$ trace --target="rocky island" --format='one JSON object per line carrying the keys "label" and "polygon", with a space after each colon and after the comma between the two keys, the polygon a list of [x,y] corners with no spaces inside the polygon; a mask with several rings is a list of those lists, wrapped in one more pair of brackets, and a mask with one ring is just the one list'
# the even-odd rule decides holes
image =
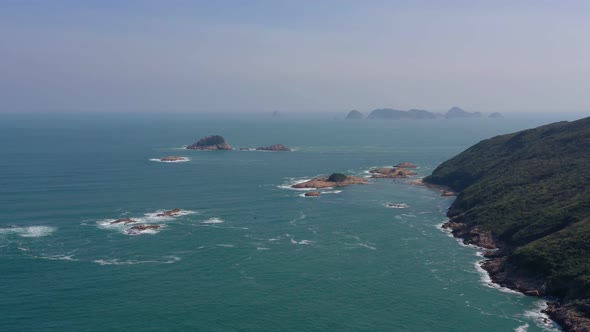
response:
{"label": "rocky island", "polygon": [[590,331],[590,186],[590,117],[571,122],[560,122],[493,138],[484,140],[437,167],[432,174],[423,180],[427,184],[447,187],[459,194],[447,213],[450,220],[443,226],[465,242],[486,248],[498,248],[485,254],[488,259],[482,265],[494,282],[533,296],[550,296],[560,299],[550,303],[545,311],[567,331]]}
{"label": "rocky island", "polygon": [[217,135],[213,135],[202,138],[196,142],[186,147],[186,149],[195,150],[205,150],[209,151],[214,150],[232,150],[232,148],[226,141],[222,136]]}
{"label": "rocky island", "polygon": [[496,119],[500,119],[505,117],[501,114],[502,113],[497,112],[496,112],[489,114],[489,118]]}
{"label": "rocky island", "polygon": [[318,189],[322,188],[339,187],[355,184],[366,184],[369,182],[364,178],[352,176],[348,176],[340,173],[334,173],[327,177],[319,178],[315,178],[305,182],[296,184],[291,186],[293,188],[313,188]]}
{"label": "rocky island", "polygon": [[479,112],[468,112],[459,107],[455,106],[450,109],[449,109],[445,115],[446,120],[447,119],[460,118],[478,118],[482,116],[483,115]]}
{"label": "rocky island", "polygon": [[258,151],[281,151],[285,152],[287,151],[291,151],[293,150],[281,144],[276,144],[266,147],[259,147],[255,149]]}

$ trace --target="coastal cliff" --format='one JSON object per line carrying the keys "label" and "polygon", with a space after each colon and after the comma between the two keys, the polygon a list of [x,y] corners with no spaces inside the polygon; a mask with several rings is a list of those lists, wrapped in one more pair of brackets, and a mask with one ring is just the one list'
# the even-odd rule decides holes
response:
{"label": "coastal cliff", "polygon": [[560,301],[550,303],[545,311],[568,331],[590,331],[590,186],[590,117],[572,122],[560,122],[493,138],[482,141],[437,167],[432,174],[424,179],[425,184],[444,186],[460,194],[446,213],[451,220],[444,225],[465,242],[488,248],[499,248],[485,253],[488,260],[481,266],[488,271],[493,281],[499,284],[533,296],[554,296]]}

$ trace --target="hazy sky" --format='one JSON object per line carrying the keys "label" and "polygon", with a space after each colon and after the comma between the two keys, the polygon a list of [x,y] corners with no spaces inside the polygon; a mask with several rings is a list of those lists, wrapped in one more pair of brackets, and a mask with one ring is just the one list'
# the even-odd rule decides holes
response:
{"label": "hazy sky", "polygon": [[590,1],[371,1],[269,0],[265,1],[83,0],[0,0],[0,111],[81,110],[137,110],[254,111],[277,110],[334,111],[356,109],[364,111],[382,107],[419,108],[440,111],[455,105],[474,111],[590,111]]}

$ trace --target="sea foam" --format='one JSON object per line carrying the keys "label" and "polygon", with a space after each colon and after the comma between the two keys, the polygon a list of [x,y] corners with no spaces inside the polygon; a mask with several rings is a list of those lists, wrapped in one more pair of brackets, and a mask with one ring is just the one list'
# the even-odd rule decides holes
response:
{"label": "sea foam", "polygon": [[27,227],[18,227],[0,228],[0,234],[14,234],[22,237],[31,238],[42,237],[50,235],[57,229],[49,226],[29,226]]}

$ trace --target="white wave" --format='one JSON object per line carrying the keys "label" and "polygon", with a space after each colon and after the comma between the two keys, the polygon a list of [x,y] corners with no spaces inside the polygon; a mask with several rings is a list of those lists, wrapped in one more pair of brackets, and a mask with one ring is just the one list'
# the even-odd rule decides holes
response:
{"label": "white wave", "polygon": [[356,245],[360,247],[362,247],[373,250],[376,250],[376,247],[370,245],[365,243],[357,243]]}
{"label": "white wave", "polygon": [[293,244],[305,245],[309,245],[313,243],[313,241],[307,240],[305,240],[297,241],[292,238],[290,238],[290,242]]}
{"label": "white wave", "polygon": [[487,271],[483,269],[481,265],[484,261],[478,261],[474,263],[474,265],[477,271],[480,276],[480,280],[483,285],[490,288],[496,289],[503,292],[523,296],[525,296],[521,293],[513,290],[499,285],[494,283],[493,282],[490,277]]}
{"label": "white wave", "polygon": [[384,205],[384,206],[388,208],[398,209],[402,209],[410,207],[405,203],[388,203]]}
{"label": "white wave", "polygon": [[134,236],[146,234],[151,234],[151,235],[159,233],[159,232],[164,226],[159,227],[161,228],[155,229],[147,229],[143,230],[133,229],[129,229],[125,230],[125,234],[127,235]]}
{"label": "white wave", "polygon": [[342,190],[333,190],[331,191],[323,191],[320,193],[325,194],[337,194],[342,192]]}
{"label": "white wave", "polygon": [[272,242],[281,240],[282,238],[280,237],[276,237],[278,238],[271,238],[266,241],[268,241]]}
{"label": "white wave", "polygon": [[283,189],[293,190],[300,191],[305,191],[318,190],[314,188],[292,188],[292,186],[297,184],[306,182],[311,180],[311,178],[300,179],[292,178],[287,178],[290,179],[286,182],[276,187]]}
{"label": "white wave", "polygon": [[546,331],[563,331],[559,327],[559,325],[550,319],[548,315],[541,311],[547,308],[547,304],[545,300],[539,300],[534,302],[535,308],[525,311],[523,316],[527,318],[532,320],[538,327]]}
{"label": "white wave", "polygon": [[217,244],[217,246],[221,247],[232,248],[236,246],[232,244],[231,244]]}
{"label": "white wave", "polygon": [[180,211],[173,216],[158,216],[158,214],[161,214],[168,210],[158,210],[154,212],[149,213],[145,213],[144,215],[147,220],[153,219],[154,220],[158,220],[160,221],[164,219],[171,220],[169,219],[174,219],[175,217],[184,216],[197,213],[197,211],[189,210],[185,210],[181,209]]}
{"label": "white wave", "polygon": [[58,260],[73,261],[77,261],[79,260],[72,257],[75,255],[44,255],[37,257],[39,258],[49,260]]}
{"label": "white wave", "polygon": [[525,324],[523,325],[519,326],[513,330],[516,332],[524,332],[528,331],[529,324]]}
{"label": "white wave", "polygon": [[176,163],[189,162],[191,159],[187,157],[179,157],[184,159],[179,160],[169,161],[162,160],[159,158],[154,158],[148,159],[151,161],[165,163]]}
{"label": "white wave", "polygon": [[257,247],[256,249],[259,251],[263,251],[270,250],[270,248],[264,247]]}
{"label": "white wave", "polygon": [[206,224],[219,224],[224,222],[225,221],[218,217],[214,217],[212,218],[211,218],[201,222],[201,223]]}
{"label": "white wave", "polygon": [[174,256],[167,256],[165,260],[124,260],[112,259],[102,260],[104,259],[95,260],[92,262],[102,265],[125,265],[146,264],[150,264],[148,263],[157,264],[171,264],[181,260],[181,258]]}
{"label": "white wave", "polygon": [[57,229],[49,226],[29,226],[27,227],[18,227],[0,228],[0,235],[5,234],[15,234],[19,236],[29,238],[42,237],[50,235]]}

